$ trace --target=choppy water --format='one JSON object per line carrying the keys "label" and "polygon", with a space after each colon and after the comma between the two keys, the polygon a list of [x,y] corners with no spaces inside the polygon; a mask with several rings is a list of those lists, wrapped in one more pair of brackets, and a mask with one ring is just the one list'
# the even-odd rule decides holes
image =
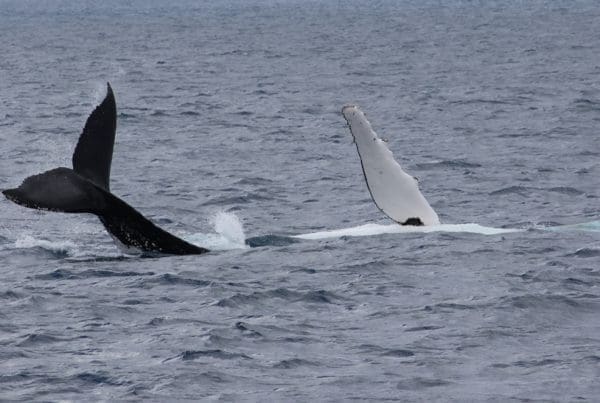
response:
{"label": "choppy water", "polygon": [[[226,1],[213,5],[189,1],[162,2],[4,1],[0,1],[0,140],[0,188],[15,187],[26,176],[61,165],[66,167],[86,116],[102,97],[105,81],[111,81],[117,97],[119,117],[111,190],[170,231],[216,250],[204,256],[145,258],[121,256],[95,217],[44,213],[0,201],[0,400],[130,400],[321,401],[374,400],[425,401],[596,400],[600,393],[600,234],[599,230],[600,140],[600,6],[594,1],[455,1]],[[435,230],[404,229],[390,223],[370,201],[354,146],[339,110],[349,101],[360,105],[408,172],[419,177],[422,189],[444,224]]]}

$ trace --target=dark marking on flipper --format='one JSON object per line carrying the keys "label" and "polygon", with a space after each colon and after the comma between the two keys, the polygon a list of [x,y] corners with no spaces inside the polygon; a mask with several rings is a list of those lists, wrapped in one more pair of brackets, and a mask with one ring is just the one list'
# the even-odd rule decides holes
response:
{"label": "dark marking on flipper", "polygon": [[406,226],[424,226],[424,224],[419,217],[412,217],[408,219],[405,222],[401,223],[401,225]]}

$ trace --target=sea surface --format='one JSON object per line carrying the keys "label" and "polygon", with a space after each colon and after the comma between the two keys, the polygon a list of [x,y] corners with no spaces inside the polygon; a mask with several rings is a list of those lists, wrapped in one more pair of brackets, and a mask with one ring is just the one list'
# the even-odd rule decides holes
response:
{"label": "sea surface", "polygon": [[[0,199],[0,401],[274,401],[279,402],[404,401],[599,401],[600,383],[600,4],[596,1],[273,0],[177,1],[0,0],[0,189],[18,186],[25,177],[59,166],[71,167],[71,155],[87,116],[112,84],[118,104],[118,124],[110,189],[163,228],[213,251],[201,256],[142,257],[121,254],[95,216],[39,212]],[[341,108],[345,103],[359,104],[406,171],[419,178],[421,190],[444,224],[430,228],[402,228],[387,219],[371,201]]]}

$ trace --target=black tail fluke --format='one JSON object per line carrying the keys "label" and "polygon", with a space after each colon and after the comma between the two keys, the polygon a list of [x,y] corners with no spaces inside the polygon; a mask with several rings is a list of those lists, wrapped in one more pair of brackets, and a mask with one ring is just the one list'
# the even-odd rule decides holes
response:
{"label": "black tail fluke", "polygon": [[72,157],[73,170],[80,175],[106,190],[109,190],[110,174],[117,119],[116,110],[116,101],[111,86],[107,82],[107,94],[101,104],[96,107],[87,120]]}
{"label": "black tail fluke", "polygon": [[109,191],[110,172],[116,128],[116,102],[111,86],[107,82],[107,93],[104,99],[89,116],[87,120],[72,157],[73,169],[65,168],[58,168],[26,178],[19,187],[1,191],[9,200],[29,208],[71,213],[95,213],[101,210],[103,206],[99,205],[100,198],[96,195],[97,191],[94,185]]}
{"label": "black tail fluke", "polygon": [[102,197],[98,197],[98,191],[95,185],[78,175],[72,169],[60,167],[37,175],[27,177],[18,188],[3,190],[5,197],[15,203],[29,208],[68,213],[90,213],[97,214],[104,210],[105,202]]}
{"label": "black tail fluke", "polygon": [[177,237],[158,227],[128,204],[104,189],[68,168],[61,167],[36,175],[26,178],[22,184],[17,188],[2,191],[6,198],[17,204],[34,209],[68,213],[90,213],[98,216],[109,233],[123,246],[127,249],[132,249],[141,252],[183,255],[206,253],[207,249],[191,244],[184,240]]}
{"label": "black tail fluke", "polygon": [[106,207],[99,215],[101,221],[109,233],[120,242],[120,247],[126,250],[137,250],[146,253],[154,253],[179,255],[200,254],[208,252],[207,249],[194,245],[164,230],[157,226],[132,207],[122,200],[108,192],[100,190],[103,195]]}
{"label": "black tail fluke", "polygon": [[116,243],[128,249],[134,249],[144,252],[182,255],[187,254],[201,254],[209,251],[177,237],[158,227],[128,204],[109,192],[110,173],[116,126],[116,103],[110,84],[107,84],[107,95],[100,105],[96,107],[88,118],[73,155],[73,169],[62,167],[54,169],[26,178],[19,187],[2,191],[5,197],[15,203],[29,208],[68,213],[90,213],[98,216],[110,234],[120,242]]}

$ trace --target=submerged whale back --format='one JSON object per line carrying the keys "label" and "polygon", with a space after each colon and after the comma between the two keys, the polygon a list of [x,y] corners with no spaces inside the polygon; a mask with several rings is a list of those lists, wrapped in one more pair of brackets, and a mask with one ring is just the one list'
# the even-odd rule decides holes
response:
{"label": "submerged whale back", "polygon": [[377,136],[362,111],[357,106],[345,106],[342,112],[349,126],[357,147],[364,175],[368,188],[373,200],[380,210],[393,220],[401,224],[414,225],[435,225],[440,223],[438,216],[421,193],[416,179],[405,172],[394,158],[392,153],[388,148],[385,142]]}

